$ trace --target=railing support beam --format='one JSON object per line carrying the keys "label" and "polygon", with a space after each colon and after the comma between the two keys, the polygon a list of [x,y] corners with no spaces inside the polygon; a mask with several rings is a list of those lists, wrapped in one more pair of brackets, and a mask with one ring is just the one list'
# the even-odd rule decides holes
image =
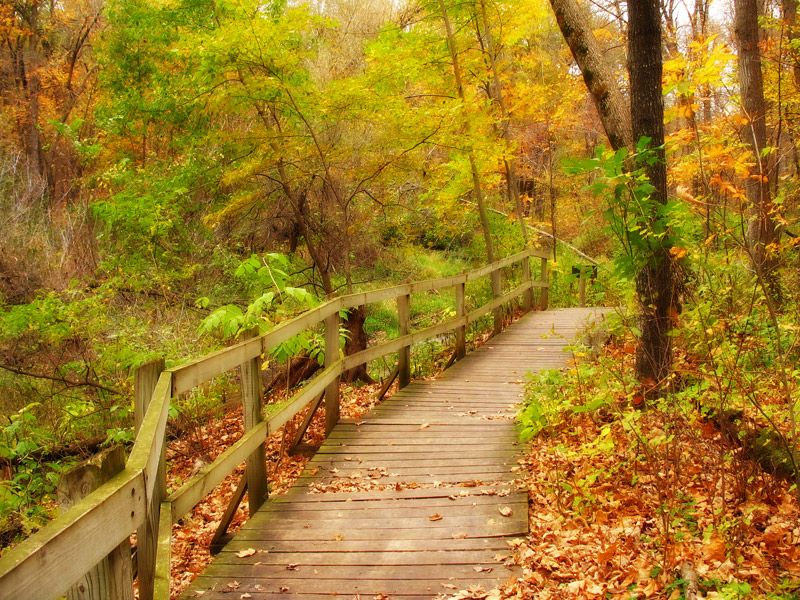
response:
{"label": "railing support beam", "polygon": [[[410,295],[402,295],[397,297],[398,319],[398,335],[402,337],[410,333]],[[411,380],[410,357],[410,346],[405,346],[398,351],[398,368],[399,388],[401,389],[408,385]]]}
{"label": "railing support beam", "polygon": [[[137,531],[137,558],[139,593],[140,600],[153,600],[156,556],[158,537],[160,502],[166,497],[166,467],[165,452],[162,450],[159,462],[153,494],[146,508],[146,515],[144,523]],[[164,359],[161,358],[140,366],[134,373],[135,419],[135,432],[138,434],[160,375],[165,365]]]}
{"label": "railing support beam", "polygon": [[[261,376],[261,359],[260,355],[241,363],[241,385],[244,428],[245,432],[249,431],[263,421],[263,402]],[[246,459],[246,472],[249,514],[254,514],[266,498],[268,493],[266,470],[266,444],[262,444]],[[241,334],[243,341],[257,337],[258,331],[254,329]]]}
{"label": "railing support beam", "polygon": [[[339,360],[339,335],[340,319],[337,311],[325,319],[325,368],[329,367]],[[336,377],[325,389],[325,431],[327,436],[339,420],[340,408],[339,384],[340,378]]]}

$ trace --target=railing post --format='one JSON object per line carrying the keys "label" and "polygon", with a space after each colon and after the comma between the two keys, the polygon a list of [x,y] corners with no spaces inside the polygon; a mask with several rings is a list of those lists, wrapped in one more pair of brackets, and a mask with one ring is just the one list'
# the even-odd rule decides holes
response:
{"label": "railing post", "polygon": [[[491,286],[493,299],[500,297],[502,294],[501,273],[499,269],[491,272]],[[502,306],[499,306],[493,310],[493,335],[498,335],[502,330],[503,324],[503,320]]]}
{"label": "railing post", "polygon": [[583,267],[581,267],[580,275],[579,280],[579,307],[585,307],[586,285],[586,280],[585,271]]}
{"label": "railing post", "polygon": [[[522,284],[530,284],[532,280],[530,265],[530,257],[526,256],[522,261]],[[528,288],[523,295],[523,309],[526,313],[531,310],[533,306],[533,288]]]}
{"label": "railing post", "polygon": [[[339,334],[340,320],[338,310],[325,319],[325,368],[329,367],[335,363],[339,358]],[[336,377],[326,388],[325,393],[325,431],[327,436],[339,420],[339,382],[340,378]]]}
{"label": "railing post", "polygon": [[549,301],[549,288],[547,287],[548,281],[547,258],[541,258],[541,280],[546,286],[541,288],[540,303],[540,310],[547,310]]}
{"label": "railing post", "polygon": [[[241,364],[241,387],[244,429],[246,433],[263,420],[263,401],[261,377],[261,360],[260,355]],[[249,513],[251,517],[262,504],[268,493],[266,470],[266,448],[264,442],[246,459],[246,470]],[[240,337],[242,342],[258,336],[257,330],[253,329],[242,333]]]}
{"label": "railing post", "polygon": [[[130,541],[126,540],[88,572],[65,594],[69,600],[133,600],[134,596],[132,570]],[[104,483],[123,470],[125,464],[124,451],[121,445],[104,451],[63,473],[58,484],[57,492],[60,510],[64,511],[80,501]]]}
{"label": "railing post", "polygon": [[[397,297],[398,317],[398,333],[401,338],[410,333],[410,295],[402,295]],[[410,346],[405,346],[399,350],[398,363],[398,368],[399,388],[401,389],[409,384],[411,379],[410,372]]]}
{"label": "railing post", "polygon": [[[155,567],[159,519],[160,503],[166,496],[166,469],[165,452],[162,451],[156,476],[157,478],[152,497],[146,508],[146,514],[144,523],[137,531],[137,559],[139,596],[140,600],[152,600],[154,592]],[[163,358],[145,364],[138,368],[134,375],[135,415],[135,430],[138,434],[161,372],[164,370],[165,363]]]}
{"label": "railing post", "polygon": [[[465,289],[465,281],[455,284],[455,309],[457,318],[463,318],[466,314]],[[456,337],[456,360],[462,360],[466,355],[466,325],[460,325],[455,329]]]}

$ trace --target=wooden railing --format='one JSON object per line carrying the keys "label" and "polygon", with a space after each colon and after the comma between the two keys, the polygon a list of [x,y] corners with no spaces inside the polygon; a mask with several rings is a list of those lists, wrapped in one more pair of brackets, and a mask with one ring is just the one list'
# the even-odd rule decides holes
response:
{"label": "wooden railing", "polygon": [[[137,559],[140,599],[168,600],[170,585],[170,546],[172,525],[184,516],[241,463],[246,462],[246,481],[251,515],[267,496],[265,440],[311,403],[310,411],[317,409],[324,394],[326,433],[338,421],[340,376],[351,368],[397,351],[400,387],[410,382],[410,348],[415,343],[454,330],[456,359],[466,355],[466,325],[493,311],[496,332],[502,327],[502,305],[521,296],[524,311],[533,308],[533,288],[540,288],[539,309],[548,308],[547,252],[525,251],[481,268],[457,275],[334,298],[264,334],[169,370],[163,370],[163,359],[138,369],[135,379],[137,433],[132,451],[122,471],[56,519],[0,558],[0,600],[49,600],[63,595],[67,589],[86,578],[88,572],[137,532]],[[235,368],[241,368],[245,432],[239,440],[176,491],[166,495],[165,432],[171,399]],[[325,330],[325,369],[303,387],[281,409],[264,419],[262,402],[260,357],[294,336],[323,322]],[[396,298],[400,337],[341,358],[339,348],[339,312],[348,309]],[[455,317],[420,331],[410,332],[410,302],[412,293],[455,287]],[[497,279],[502,269],[521,263],[520,285],[467,313],[465,291],[466,283],[487,276]],[[92,575],[91,587],[99,588],[98,598],[133,598],[130,565],[112,566]],[[541,258],[541,280],[531,279],[530,258]]]}

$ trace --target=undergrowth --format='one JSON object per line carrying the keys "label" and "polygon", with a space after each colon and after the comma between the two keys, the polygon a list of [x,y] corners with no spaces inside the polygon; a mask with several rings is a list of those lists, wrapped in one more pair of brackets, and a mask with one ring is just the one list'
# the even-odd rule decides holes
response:
{"label": "undergrowth", "polygon": [[[521,438],[532,441],[531,451],[524,461],[533,500],[530,537],[516,553],[524,569],[523,588],[541,598],[637,597],[684,598],[687,573],[698,580],[700,591],[710,598],[797,598],[800,591],[798,508],[792,438],[793,405],[788,405],[775,370],[779,368],[774,330],[760,302],[699,284],[681,316],[681,333],[674,336],[675,369],[665,393],[654,399],[633,376],[636,322],[624,312],[609,313],[602,328],[606,346],[574,345],[572,365],[566,371],[548,370],[528,377],[525,405],[519,416]],[[781,318],[780,335],[793,339],[795,329],[790,318]],[[797,385],[798,372],[790,373],[792,389]],[[735,318],[732,303],[746,316]],[[790,339],[784,339],[786,349],[795,347]],[[713,293],[716,301],[704,300]]]}

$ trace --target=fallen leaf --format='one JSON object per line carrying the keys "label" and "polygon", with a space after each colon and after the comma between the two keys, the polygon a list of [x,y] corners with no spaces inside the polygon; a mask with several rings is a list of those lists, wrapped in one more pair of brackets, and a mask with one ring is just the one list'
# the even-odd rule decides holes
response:
{"label": "fallen leaf", "polygon": [[423,423],[420,427],[419,429],[422,430],[427,428],[430,427],[430,424],[426,423]]}
{"label": "fallen leaf", "polygon": [[438,521],[443,519],[443,517],[437,513],[436,513],[429,516],[429,521]]}
{"label": "fallen leaf", "polygon": [[506,506],[507,507],[500,508],[499,511],[502,516],[507,517],[511,516],[513,514],[513,510],[510,507]]}
{"label": "fallen leaf", "polygon": [[451,584],[446,584],[442,583],[441,586],[447,589],[456,589],[456,586]]}
{"label": "fallen leaf", "polygon": [[248,593],[245,593],[240,595],[240,600],[243,600],[252,598],[252,595]]}
{"label": "fallen leaf", "polygon": [[287,565],[286,569],[289,570],[294,571],[299,570],[299,564],[297,563],[292,563],[288,565]]}
{"label": "fallen leaf", "polygon": [[493,569],[492,567],[488,567],[477,566],[473,567],[473,570],[478,573],[484,572],[488,573],[492,571]]}
{"label": "fallen leaf", "polygon": [[237,557],[242,558],[248,557],[254,555],[256,552],[256,550],[252,548],[248,548],[240,551],[236,553]]}
{"label": "fallen leaf", "polygon": [[597,561],[602,565],[612,559],[618,550],[616,544],[611,544],[602,551],[598,552],[597,557]]}
{"label": "fallen leaf", "polygon": [[467,532],[461,532],[459,533],[453,534],[452,538],[455,539],[465,539],[469,536]]}
{"label": "fallen leaf", "polygon": [[342,541],[343,539],[343,538],[342,534],[336,534],[338,535],[334,536],[334,541]]}
{"label": "fallen leaf", "polygon": [[237,589],[240,587],[240,583],[237,581],[230,581],[232,582],[228,582],[227,587],[231,589]]}

